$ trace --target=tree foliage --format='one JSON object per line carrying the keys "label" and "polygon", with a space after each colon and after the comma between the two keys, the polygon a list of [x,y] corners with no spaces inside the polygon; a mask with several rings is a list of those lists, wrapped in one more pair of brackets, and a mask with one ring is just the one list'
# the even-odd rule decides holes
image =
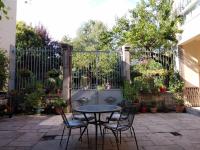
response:
{"label": "tree foliage", "polygon": [[8,74],[7,70],[8,64],[8,57],[7,59],[6,52],[4,50],[0,49],[0,90],[4,90],[3,89],[5,85]]}
{"label": "tree foliage", "polygon": [[72,39],[67,35],[66,35],[62,37],[61,42],[62,43],[63,43],[67,44],[72,45]]}
{"label": "tree foliage", "polygon": [[[0,0],[0,13],[1,14],[5,15],[6,18],[8,18],[7,15],[8,11],[7,13],[7,8],[3,1],[4,0]],[[2,16],[0,14],[0,20],[2,19]]]}
{"label": "tree foliage", "polygon": [[100,38],[104,38],[102,36],[103,33],[108,31],[107,28],[101,21],[89,20],[89,21],[85,23],[78,29],[77,36],[73,41],[74,50],[83,51],[99,50],[104,48],[105,50],[104,44],[102,44]]}
{"label": "tree foliage", "polygon": [[132,45],[133,49],[149,51],[165,51],[170,50],[171,52],[173,46],[177,44],[176,34],[182,32],[178,28],[178,24],[181,20],[181,18],[176,16],[173,13],[172,9],[173,1],[171,0],[140,0],[140,1],[135,8],[129,11],[129,15],[117,19],[116,22],[111,31],[108,31],[106,34],[110,35],[109,40],[107,43],[110,42],[112,43],[112,47],[115,49],[127,43]]}
{"label": "tree foliage", "polygon": [[147,2],[143,0],[141,0],[137,7],[131,11],[130,10],[131,16],[131,27],[126,36],[128,37],[127,41],[132,44],[133,48],[151,51],[156,50],[172,50],[172,47],[177,44],[176,34],[181,32],[181,30],[179,30],[177,25],[180,20],[180,18],[175,16],[173,13],[172,8],[173,3],[172,0],[148,0]]}
{"label": "tree foliage", "polygon": [[21,22],[17,22],[16,29],[16,47],[19,48],[26,49],[31,48],[35,48],[50,47],[56,44],[52,44],[56,42],[54,41],[52,41],[47,30],[46,29],[43,25],[40,25],[33,27],[31,25],[27,25],[25,22],[19,21]]}
{"label": "tree foliage", "polygon": [[42,41],[42,46],[48,46],[50,44],[51,40],[51,39],[47,30],[43,25],[39,25],[35,27],[35,31],[38,36],[39,36]]}
{"label": "tree foliage", "polygon": [[30,48],[35,48],[42,47],[42,38],[37,34],[35,29],[31,26],[26,25],[24,22],[17,22],[16,29],[16,47],[19,48],[25,49]]}

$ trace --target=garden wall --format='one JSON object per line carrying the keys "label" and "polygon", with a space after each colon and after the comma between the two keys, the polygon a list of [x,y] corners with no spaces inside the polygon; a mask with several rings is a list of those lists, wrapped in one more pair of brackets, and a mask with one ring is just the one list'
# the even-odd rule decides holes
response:
{"label": "garden wall", "polygon": [[173,94],[169,92],[165,92],[163,93],[159,93],[155,94],[145,93],[140,94],[139,99],[141,103],[143,101],[147,103],[152,101],[156,101],[159,106],[160,104],[164,103],[166,107],[173,109],[174,109],[175,103],[175,101],[173,99]]}
{"label": "garden wall", "polygon": [[90,89],[84,90],[80,89],[78,90],[72,90],[72,105],[76,105],[77,100],[81,99],[82,98],[88,98],[88,104],[116,104],[118,103],[123,99],[121,89],[112,89],[102,90]]}

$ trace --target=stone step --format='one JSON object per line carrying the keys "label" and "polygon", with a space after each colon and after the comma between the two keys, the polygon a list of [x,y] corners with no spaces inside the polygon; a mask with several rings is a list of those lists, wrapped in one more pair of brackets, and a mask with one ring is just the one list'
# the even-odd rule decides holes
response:
{"label": "stone step", "polygon": [[198,116],[200,116],[200,107],[189,107],[185,109],[187,110],[186,111],[191,114]]}

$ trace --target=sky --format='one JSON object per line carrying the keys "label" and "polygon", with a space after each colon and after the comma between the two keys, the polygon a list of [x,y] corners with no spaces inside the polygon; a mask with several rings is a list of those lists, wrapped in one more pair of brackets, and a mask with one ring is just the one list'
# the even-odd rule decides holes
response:
{"label": "sky", "polygon": [[128,10],[133,9],[139,0],[17,0],[17,21],[24,21],[28,24],[33,26],[40,25],[44,25],[52,38],[56,40],[60,41],[65,34],[73,39],[76,35],[77,29],[85,22],[91,19],[95,20],[99,20],[106,24],[110,28],[115,24],[116,17],[120,17],[128,13]]}

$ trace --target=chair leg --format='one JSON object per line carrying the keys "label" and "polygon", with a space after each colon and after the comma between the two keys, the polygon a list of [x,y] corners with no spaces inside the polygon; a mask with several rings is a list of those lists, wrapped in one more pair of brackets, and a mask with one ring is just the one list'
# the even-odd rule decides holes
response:
{"label": "chair leg", "polygon": [[81,134],[79,138],[79,142],[81,140],[84,133],[87,128],[86,126],[83,131],[82,130]]}
{"label": "chair leg", "polygon": [[121,143],[121,131],[119,131],[120,133],[120,145]]}
{"label": "chair leg", "polygon": [[119,144],[117,143],[119,143],[117,134],[112,130],[111,130],[113,133],[115,137],[117,146],[117,150],[119,150]]}
{"label": "chair leg", "polygon": [[63,138],[63,136],[65,129],[65,124],[64,126],[61,138],[60,142],[60,146]]}
{"label": "chair leg", "polygon": [[132,126],[130,129],[131,136],[133,136],[132,130]]}
{"label": "chair leg", "polygon": [[136,144],[137,150],[139,150],[137,141],[135,132],[133,126],[132,129],[133,131]]}
{"label": "chair leg", "polygon": [[99,125],[100,129],[101,137],[102,135],[102,129],[101,125]]}
{"label": "chair leg", "polygon": [[103,129],[102,142],[102,150],[104,150],[104,138],[106,130],[106,128]]}
{"label": "chair leg", "polygon": [[69,141],[71,134],[71,128],[69,128],[69,132],[67,142],[65,150],[67,150]]}
{"label": "chair leg", "polygon": [[87,135],[88,145],[88,149],[89,147],[89,139],[88,128],[86,129],[87,131]]}
{"label": "chair leg", "polygon": [[80,140],[82,143],[82,135],[81,137],[82,130],[80,126]]}

